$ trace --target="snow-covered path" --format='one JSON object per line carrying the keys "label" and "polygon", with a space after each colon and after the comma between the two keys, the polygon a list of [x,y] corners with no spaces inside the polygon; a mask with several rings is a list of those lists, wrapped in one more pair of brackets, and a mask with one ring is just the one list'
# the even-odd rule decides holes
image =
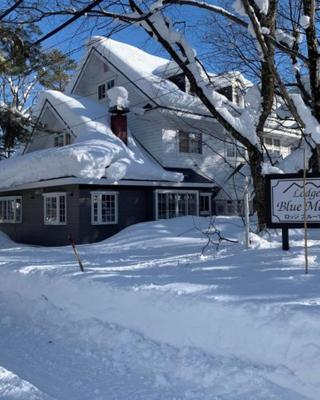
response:
{"label": "snow-covered path", "polygon": [[[251,250],[244,250],[242,244],[223,243],[217,251],[212,245],[203,257],[200,252],[207,240],[200,232],[209,223],[204,219],[187,217],[174,220],[137,225],[102,243],[78,247],[85,265],[85,274],[79,272],[70,247],[49,249],[15,245],[3,239],[0,255],[1,276],[0,285],[0,363],[4,368],[0,373],[0,399],[53,399],[58,400],[145,399],[286,400],[318,399],[320,391],[320,324],[319,313],[320,241],[310,240],[311,275],[303,275],[303,259],[302,238],[298,232],[294,233],[290,253],[280,251],[280,238],[273,236],[272,243],[253,235]],[[243,232],[241,219],[220,217],[215,225],[229,238],[242,240]],[[8,393],[8,375],[16,391]],[[310,234],[316,238],[319,232],[314,231]]]}

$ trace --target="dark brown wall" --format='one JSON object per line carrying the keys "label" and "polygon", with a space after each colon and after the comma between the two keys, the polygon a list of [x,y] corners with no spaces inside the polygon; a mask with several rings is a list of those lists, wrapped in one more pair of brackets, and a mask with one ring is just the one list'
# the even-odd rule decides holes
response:
{"label": "dark brown wall", "polygon": [[[22,223],[18,224],[14,224],[6,223],[0,224],[0,229],[7,234],[14,240],[21,243],[54,246],[68,244],[68,236],[70,233],[74,235],[76,241],[80,240],[79,231],[79,210],[78,206],[79,196],[79,190],[77,185],[71,185],[73,186],[54,187],[43,189],[28,190],[0,193],[0,196],[10,196],[17,195],[22,196]],[[67,192],[67,225],[44,225],[44,213],[43,198],[42,194],[49,192]]]}
{"label": "dark brown wall", "polygon": [[[69,244],[68,238],[71,233],[77,244],[90,243],[100,241],[118,232],[128,226],[137,223],[155,219],[154,200],[154,191],[156,187],[101,186],[87,185],[71,185],[65,186],[0,193],[0,196],[8,196],[17,195],[22,196],[22,224],[0,224],[0,229],[6,233],[14,240],[21,243],[40,245],[53,246],[65,245]],[[91,225],[91,191],[107,191],[109,190],[118,192],[118,224],[110,225]],[[43,194],[49,192],[67,192],[67,225],[44,225],[44,219]]]}
{"label": "dark brown wall", "polygon": [[[136,223],[154,219],[153,200],[153,188],[122,187],[80,186],[80,234],[82,243],[88,243],[102,240],[118,232],[128,226]],[[91,225],[91,192],[107,190],[118,192],[118,224],[110,225]]]}

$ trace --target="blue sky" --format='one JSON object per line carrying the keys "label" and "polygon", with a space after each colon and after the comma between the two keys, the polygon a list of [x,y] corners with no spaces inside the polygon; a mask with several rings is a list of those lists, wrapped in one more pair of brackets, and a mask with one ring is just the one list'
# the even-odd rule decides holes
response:
{"label": "blue sky", "polygon": [[[101,18],[96,26],[93,20],[82,18],[81,20],[68,27],[54,36],[43,42],[43,48],[48,50],[57,47],[62,51],[67,53],[76,60],[80,58],[84,51],[85,42],[93,35],[105,35],[109,33],[110,29],[104,26],[108,20]],[[135,26],[121,25],[116,33],[112,34],[112,38],[135,46],[153,54],[159,55],[167,58],[168,56],[155,41],[148,36],[142,29]],[[173,15],[180,21],[186,20],[192,25],[197,25],[203,18],[203,12],[199,10],[191,9],[187,7],[181,7],[177,10],[172,10]],[[41,28],[45,34],[64,21],[61,17],[46,20],[41,24]],[[195,34],[192,28],[186,28],[188,39],[195,48],[200,46],[199,38]],[[180,26],[183,27],[182,23]]]}

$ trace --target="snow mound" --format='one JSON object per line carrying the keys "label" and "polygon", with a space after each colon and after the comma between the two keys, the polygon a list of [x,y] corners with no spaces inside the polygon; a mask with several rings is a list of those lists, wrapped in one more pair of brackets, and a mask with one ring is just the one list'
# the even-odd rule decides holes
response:
{"label": "snow mound", "polygon": [[39,391],[35,386],[28,382],[22,379],[18,376],[4,368],[0,366],[0,398],[3,400],[54,400],[53,398]]}
{"label": "snow mound", "polygon": [[269,237],[251,236],[252,246],[247,250],[242,243],[221,242],[218,246],[212,243],[202,255],[202,250],[208,242],[207,231],[212,222],[223,237],[240,240],[244,230],[241,218],[227,217],[203,218],[190,216],[167,220],[154,221],[132,226],[112,238],[96,244],[79,246],[78,250],[85,266],[85,273],[80,272],[69,245],[62,248],[36,248],[26,246],[16,251],[1,249],[0,254],[1,277],[0,288],[1,319],[0,354],[3,365],[58,400],[151,399],[188,399],[318,400],[320,361],[319,333],[319,284],[320,272],[319,229],[309,241],[310,275],[303,275],[303,234],[297,231],[290,235],[291,250],[285,253],[281,249],[281,238],[274,230]]}
{"label": "snow mound", "polygon": [[3,248],[11,248],[16,246],[16,243],[11,240],[5,233],[0,231],[0,249]]}
{"label": "snow mound", "polygon": [[129,106],[128,95],[128,91],[123,87],[113,87],[107,91],[107,95],[110,101],[110,107],[114,107],[117,106],[123,108],[128,108]]}

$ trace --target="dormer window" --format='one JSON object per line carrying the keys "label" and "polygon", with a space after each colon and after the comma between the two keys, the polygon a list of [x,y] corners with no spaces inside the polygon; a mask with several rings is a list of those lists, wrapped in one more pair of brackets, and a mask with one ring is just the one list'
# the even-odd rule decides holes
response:
{"label": "dormer window", "polygon": [[63,146],[71,144],[71,135],[68,133],[63,133],[56,135],[54,138],[54,147],[63,147]]}
{"label": "dormer window", "polygon": [[114,87],[115,85],[115,79],[112,79],[108,81],[107,84],[107,90],[108,90]]}
{"label": "dormer window", "polygon": [[228,100],[233,101],[233,89],[231,85],[229,86],[228,86],[221,88],[218,90],[216,91],[219,93],[225,96]]}
{"label": "dormer window", "polygon": [[175,84],[181,90],[185,92],[186,92],[186,78],[184,74],[180,74],[169,77],[168,79]]}
{"label": "dormer window", "polygon": [[185,153],[202,154],[202,134],[198,132],[194,133],[192,132],[180,131],[178,132],[179,148],[179,152],[181,153]]}
{"label": "dormer window", "polygon": [[241,107],[243,106],[243,96],[240,88],[238,86],[236,89],[235,87],[234,97],[233,95],[233,100],[235,104]]}
{"label": "dormer window", "polygon": [[98,86],[98,99],[101,100],[105,98],[106,96],[106,85],[104,84],[102,84]]}

